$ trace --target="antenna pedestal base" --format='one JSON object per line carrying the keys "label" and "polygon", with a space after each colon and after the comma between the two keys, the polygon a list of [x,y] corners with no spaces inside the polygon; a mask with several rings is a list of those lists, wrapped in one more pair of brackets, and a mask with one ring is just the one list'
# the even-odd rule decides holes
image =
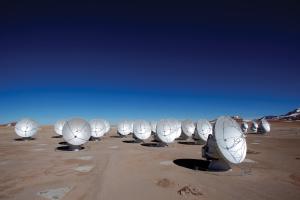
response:
{"label": "antenna pedestal base", "polygon": [[96,137],[92,137],[88,140],[93,141],[100,141],[101,139]]}
{"label": "antenna pedestal base", "polygon": [[70,145],[69,148],[70,151],[81,151],[79,150],[85,149],[81,146],[78,146]]}
{"label": "antenna pedestal base", "polygon": [[35,138],[31,137],[22,137],[20,138],[16,138],[15,141],[23,141],[27,142],[28,141],[35,140]]}
{"label": "antenna pedestal base", "polygon": [[208,168],[209,170],[214,171],[227,171],[231,169],[230,165],[224,160],[223,159],[219,159],[217,160],[212,160],[209,165]]}

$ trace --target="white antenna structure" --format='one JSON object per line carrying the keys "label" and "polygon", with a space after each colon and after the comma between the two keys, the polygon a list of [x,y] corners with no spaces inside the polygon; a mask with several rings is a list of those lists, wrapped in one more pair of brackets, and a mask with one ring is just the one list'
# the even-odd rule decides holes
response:
{"label": "white antenna structure", "polygon": [[17,135],[25,139],[28,138],[28,139],[32,137],[37,133],[39,126],[37,122],[29,118],[24,118],[17,122],[16,126],[15,127],[15,131]]}
{"label": "white antenna structure", "polygon": [[77,146],[78,147],[83,144],[87,142],[91,136],[91,129],[90,124],[86,121],[82,119],[78,118],[73,118],[73,119],[66,121],[62,131],[63,135],[63,139],[69,144],[73,146]]}
{"label": "white antenna structure", "polygon": [[207,158],[205,159],[211,160],[209,167],[210,170],[223,171],[231,169],[230,164],[238,164],[244,161],[247,151],[247,147],[246,140],[244,134],[241,129],[239,124],[233,119],[230,117],[222,116],[218,118],[214,128],[214,133],[208,137],[207,144],[203,147],[202,152],[203,156]]}

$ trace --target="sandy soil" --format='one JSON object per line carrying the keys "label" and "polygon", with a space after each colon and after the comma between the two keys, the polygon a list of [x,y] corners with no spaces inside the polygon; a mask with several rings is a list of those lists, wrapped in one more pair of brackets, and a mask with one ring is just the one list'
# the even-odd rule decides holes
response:
{"label": "sandy soil", "polygon": [[91,141],[85,145],[85,149],[78,152],[64,151],[56,148],[61,146],[62,138],[53,138],[55,134],[52,127],[43,126],[33,141],[17,141],[12,127],[0,128],[0,199],[47,199],[41,195],[51,189],[59,189],[66,192],[60,195],[54,195],[52,199],[67,199],[71,200],[78,199],[121,199],[125,200],[156,199],[262,199],[300,199],[300,122],[272,122],[272,132],[268,135],[259,135],[249,134],[247,138],[248,152],[246,161],[240,165],[232,167],[232,171],[226,172],[211,172],[202,170],[207,164],[201,157],[201,145],[181,144],[177,142],[167,147],[142,146],[142,144],[130,143],[131,137],[125,138],[117,138],[115,128],[99,142]]}

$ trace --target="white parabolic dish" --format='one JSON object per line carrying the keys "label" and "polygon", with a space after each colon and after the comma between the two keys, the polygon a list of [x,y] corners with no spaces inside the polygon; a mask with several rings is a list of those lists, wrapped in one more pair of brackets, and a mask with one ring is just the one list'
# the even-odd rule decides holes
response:
{"label": "white parabolic dish", "polygon": [[258,128],[258,124],[254,121],[252,121],[252,127],[257,129]]}
{"label": "white parabolic dish", "polygon": [[55,132],[59,135],[62,135],[62,130],[64,125],[66,121],[64,120],[60,120],[56,122],[54,126],[54,128]]}
{"label": "white parabolic dish", "polygon": [[182,130],[182,126],[181,121],[177,120],[173,120],[174,125],[176,130],[176,138],[179,138],[181,136]]}
{"label": "white parabolic dish", "polygon": [[215,125],[214,134],[217,146],[218,151],[219,151],[221,156],[226,160],[231,163],[236,164],[243,162],[246,156],[247,148],[246,140],[238,123],[230,117],[228,117],[222,116],[217,119],[217,121]]}
{"label": "white parabolic dish", "polygon": [[25,119],[22,119],[18,122],[17,123],[15,127],[15,131],[18,136],[22,137],[27,138],[31,137],[35,135],[38,129],[38,124],[37,122],[33,120],[28,118],[23,118]]}
{"label": "white parabolic dish", "polygon": [[132,131],[133,133],[133,127],[132,122],[125,120],[120,122],[119,123],[117,127],[119,135],[120,134],[124,136],[129,135]]}
{"label": "white parabolic dish", "polygon": [[185,136],[186,135],[188,137],[192,137],[193,133],[194,135],[195,129],[196,128],[194,122],[191,120],[186,120],[181,123],[182,127],[182,130]]}
{"label": "white parabolic dish", "polygon": [[68,120],[65,124],[62,131],[63,135],[63,139],[68,143],[72,145],[77,146],[81,145],[87,142],[91,136],[91,129],[90,124],[86,121],[82,119],[78,118],[73,118],[75,119]]}
{"label": "white parabolic dish", "polygon": [[173,121],[167,120],[160,120],[157,125],[157,136],[160,141],[164,143],[172,143],[176,138],[178,132],[177,127],[171,122]]}
{"label": "white parabolic dish", "polygon": [[107,120],[103,120],[105,125],[105,133],[104,134],[108,133],[110,129],[110,124]]}
{"label": "white parabolic dish", "polygon": [[138,120],[134,122],[133,129],[133,133],[135,137],[141,140],[145,140],[149,138],[151,135],[151,127],[149,123],[147,121],[143,120]]}
{"label": "white parabolic dish", "polygon": [[103,136],[106,132],[107,131],[107,127],[105,121],[106,120],[100,119],[94,119],[89,122],[90,123],[91,131],[91,136],[95,138],[99,138]]}
{"label": "white parabolic dish", "polygon": [[248,129],[248,127],[249,127],[247,122],[243,122],[242,125],[243,130],[244,129]]}
{"label": "white parabolic dish", "polygon": [[265,119],[263,118],[261,121],[261,126],[265,133],[266,132],[270,132],[270,126],[269,122]]}
{"label": "white parabolic dish", "polygon": [[204,119],[201,119],[197,121],[197,131],[195,133],[200,139],[206,142],[208,138],[209,135],[212,134],[213,134],[213,129],[211,124],[208,120]]}

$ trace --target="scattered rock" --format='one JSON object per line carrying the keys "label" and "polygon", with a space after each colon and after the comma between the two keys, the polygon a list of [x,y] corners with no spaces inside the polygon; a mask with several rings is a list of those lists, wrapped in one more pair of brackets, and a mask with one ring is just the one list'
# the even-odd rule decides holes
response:
{"label": "scattered rock", "polygon": [[178,194],[181,195],[186,195],[190,194],[196,196],[200,196],[204,194],[197,188],[193,187],[189,185],[187,186],[185,186],[178,190]]}
{"label": "scattered rock", "polygon": [[292,179],[294,184],[299,186],[300,184],[300,175],[295,173],[291,174],[290,174],[289,178]]}
{"label": "scattered rock", "polygon": [[76,171],[85,173],[91,171],[94,167],[95,166],[87,165],[82,165],[84,166],[80,166],[73,169]]}
{"label": "scattered rock", "polygon": [[252,168],[250,167],[242,167],[241,170],[241,174],[239,175],[244,176],[252,175]]}
{"label": "scattered rock", "polygon": [[174,182],[173,182],[166,178],[164,178],[160,180],[157,182],[157,185],[164,188],[168,188],[174,186]]}
{"label": "scattered rock", "polygon": [[63,188],[51,189],[43,191],[38,192],[37,195],[41,196],[47,199],[54,200],[59,200],[63,198],[65,194],[69,192],[72,188],[70,187],[65,187]]}

